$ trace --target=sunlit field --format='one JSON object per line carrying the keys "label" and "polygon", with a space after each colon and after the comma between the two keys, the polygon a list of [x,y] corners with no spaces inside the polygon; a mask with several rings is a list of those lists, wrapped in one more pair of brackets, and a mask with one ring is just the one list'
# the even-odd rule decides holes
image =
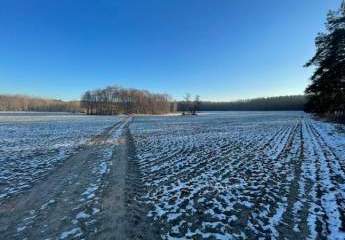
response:
{"label": "sunlit field", "polygon": [[137,118],[130,126],[134,138],[139,164],[147,191],[140,200],[153,206],[148,214],[161,228],[162,237],[168,239],[183,238],[187,237],[192,239],[273,238],[282,239],[303,238],[319,239],[327,236],[331,239],[342,239],[345,218],[345,132],[331,124],[314,121],[302,112],[231,112],[205,115],[195,117],[149,117]]}
{"label": "sunlit field", "polygon": [[107,239],[125,234],[128,238],[163,239],[240,239],[255,238],[290,239],[294,236],[298,239],[343,239],[345,204],[345,128],[340,125],[318,121],[303,112],[205,112],[195,116],[170,115],[166,116],[94,116],[63,114],[2,113],[0,117],[0,214],[0,234],[7,239],[40,239],[44,238],[73,239]]}

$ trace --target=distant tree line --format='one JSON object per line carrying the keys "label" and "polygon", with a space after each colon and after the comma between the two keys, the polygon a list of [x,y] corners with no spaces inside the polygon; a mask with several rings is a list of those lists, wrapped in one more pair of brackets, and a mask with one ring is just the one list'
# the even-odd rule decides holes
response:
{"label": "distant tree line", "polygon": [[[198,107],[197,105],[198,110],[203,111],[299,111],[297,110],[303,111],[306,100],[305,96],[301,95],[296,95],[292,96],[283,96],[277,97],[259,98],[229,102],[218,102],[204,101],[198,102]],[[186,107],[186,103],[189,106],[188,101],[185,100],[178,102],[178,111],[185,111]]]}
{"label": "distant tree line", "polygon": [[101,89],[87,91],[82,95],[81,102],[81,106],[88,115],[100,115],[129,114],[162,114],[176,111],[175,104],[171,100],[170,96],[166,94],[162,94],[152,93],[146,90],[130,89],[123,88],[115,86],[112,86]]}
{"label": "distant tree line", "polygon": [[84,112],[91,115],[107,115],[124,113],[147,114],[159,114],[179,111],[186,114],[196,114],[197,111],[274,111],[279,110],[283,111],[302,110],[306,101],[306,97],[302,95],[262,98],[260,98],[230,102],[222,102],[200,101],[199,95],[192,99],[190,94],[186,94],[183,101],[175,102],[166,94],[155,94],[144,90],[128,89],[117,87],[107,87],[107,88],[90,91],[86,91],[83,95],[81,101],[66,101],[33,97],[21,95],[0,95],[0,111],[30,111],[53,112]]}
{"label": "distant tree line", "polygon": [[0,111],[33,111],[56,112],[78,112],[81,110],[79,101],[67,101],[69,102],[59,100],[39,98],[21,95],[0,95]]}
{"label": "distant tree line", "polygon": [[311,78],[312,82],[305,90],[308,101],[306,105],[306,111],[330,118],[337,121],[345,122],[345,3],[343,0],[340,9],[336,11],[330,11],[327,16],[326,29],[326,33],[319,33],[315,40],[316,52],[314,56],[306,65],[306,67],[314,66],[316,69]]}

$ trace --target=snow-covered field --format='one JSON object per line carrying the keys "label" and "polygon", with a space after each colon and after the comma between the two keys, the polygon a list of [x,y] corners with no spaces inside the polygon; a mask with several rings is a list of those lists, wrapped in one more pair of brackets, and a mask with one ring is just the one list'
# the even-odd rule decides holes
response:
{"label": "snow-covered field", "polygon": [[18,113],[0,113],[0,235],[8,239],[80,239],[115,238],[124,233],[114,229],[120,221],[132,231],[139,222],[146,226],[133,234],[138,236],[157,228],[162,239],[345,239],[345,127],[338,125],[313,120],[306,114],[299,112],[229,112],[225,113],[201,114],[197,116],[172,116],[100,117],[60,114]]}
{"label": "snow-covered field", "polygon": [[345,127],[316,121],[301,112],[231,112],[196,116],[144,117],[137,117],[130,126],[135,144],[138,163],[147,192],[140,200],[152,206],[151,210],[148,214],[160,228],[161,236],[165,239],[244,239],[248,238],[253,239],[345,239]]}
{"label": "snow-covered field", "polygon": [[16,113],[2,112],[0,115],[0,201],[32,187],[33,183],[45,177],[49,171],[65,160],[69,156],[74,153],[94,135],[101,133],[104,129],[115,124],[120,119],[115,117],[96,117],[79,115],[48,113]]}

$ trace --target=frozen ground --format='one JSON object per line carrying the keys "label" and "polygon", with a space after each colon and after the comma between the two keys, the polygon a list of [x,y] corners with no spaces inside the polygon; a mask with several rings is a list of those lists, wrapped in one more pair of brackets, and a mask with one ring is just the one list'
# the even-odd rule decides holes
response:
{"label": "frozen ground", "polygon": [[54,114],[0,113],[0,239],[167,239],[344,239],[345,219],[345,127],[316,121],[300,112],[231,112],[227,113],[203,114],[196,116],[177,116],[93,117],[77,115]]}
{"label": "frozen ground", "polygon": [[135,200],[137,195],[141,195],[139,174],[132,153],[133,144],[130,144],[128,126],[132,119],[124,116],[118,117],[93,117],[76,115],[32,114],[23,113],[17,114],[12,113],[7,115],[0,113],[1,140],[0,145],[2,153],[0,173],[2,178],[0,193],[2,197],[0,201],[0,239],[22,240],[28,239],[157,239],[155,232],[151,230],[147,214],[149,208]]}
{"label": "frozen ground", "polygon": [[11,196],[31,187],[34,182],[45,177],[50,170],[55,167],[73,153],[75,153],[81,145],[85,144],[90,137],[100,132],[116,123],[120,119],[113,117],[92,117],[80,115],[76,115],[28,113],[23,112],[19,113],[0,113],[0,200]]}
{"label": "frozen ground", "polygon": [[160,229],[160,234],[163,239],[324,239],[345,239],[345,132],[343,127],[315,121],[300,112],[231,112],[233,113],[178,117],[137,117],[130,127],[135,142],[137,163],[146,189],[139,199],[150,206],[150,210],[147,214]]}

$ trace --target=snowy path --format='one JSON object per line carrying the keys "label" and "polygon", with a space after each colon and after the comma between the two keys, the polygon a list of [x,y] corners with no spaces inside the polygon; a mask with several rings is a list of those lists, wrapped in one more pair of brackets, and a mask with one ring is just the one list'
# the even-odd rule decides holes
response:
{"label": "snowy path", "polygon": [[79,151],[82,146],[93,136],[119,121],[118,117],[101,116],[63,115],[56,115],[34,114],[27,113],[18,115],[12,114],[8,115],[0,114],[0,202],[4,199],[20,194],[31,188],[35,183],[40,181],[46,177],[55,167],[62,165],[67,158]]}
{"label": "snowy path", "polygon": [[[6,126],[0,124],[0,129],[7,130],[0,144],[0,153],[14,152],[14,156],[0,155],[0,192],[0,239],[205,239],[345,239],[345,128],[328,123],[315,121],[301,112],[251,112],[192,116],[147,116],[118,118],[110,124],[99,122],[86,133],[80,133],[81,123],[54,123],[54,127],[61,130],[68,125],[72,127],[58,136],[51,136],[52,127],[38,123],[41,140],[28,133],[29,126],[10,124]],[[59,147],[65,137],[78,147],[60,159],[55,153],[66,150]],[[25,132],[24,150],[17,148],[11,140],[11,131]],[[105,129],[99,135],[87,138],[98,129]],[[38,159],[29,157],[31,148],[35,153]],[[48,140],[55,144],[52,148],[46,144]],[[52,154],[47,154],[45,160],[46,149],[52,149]],[[84,140],[82,145],[78,139],[81,135]],[[67,136],[71,130],[76,136]],[[28,172],[19,171],[23,166]],[[26,167],[24,160],[31,164]]]}
{"label": "snowy path", "polygon": [[[126,220],[129,211],[125,202],[127,185],[125,181],[127,173],[127,127],[130,119],[128,118],[117,123],[112,127],[107,129],[101,134],[95,137],[77,153],[73,155],[60,166],[50,173],[44,181],[39,182],[26,192],[19,196],[3,200],[0,205],[0,234],[3,239],[77,239],[81,238],[92,239],[107,239],[111,238],[126,239],[130,222]],[[116,225],[116,231],[109,231],[109,226],[112,230]],[[141,217],[139,212],[137,218]]]}

